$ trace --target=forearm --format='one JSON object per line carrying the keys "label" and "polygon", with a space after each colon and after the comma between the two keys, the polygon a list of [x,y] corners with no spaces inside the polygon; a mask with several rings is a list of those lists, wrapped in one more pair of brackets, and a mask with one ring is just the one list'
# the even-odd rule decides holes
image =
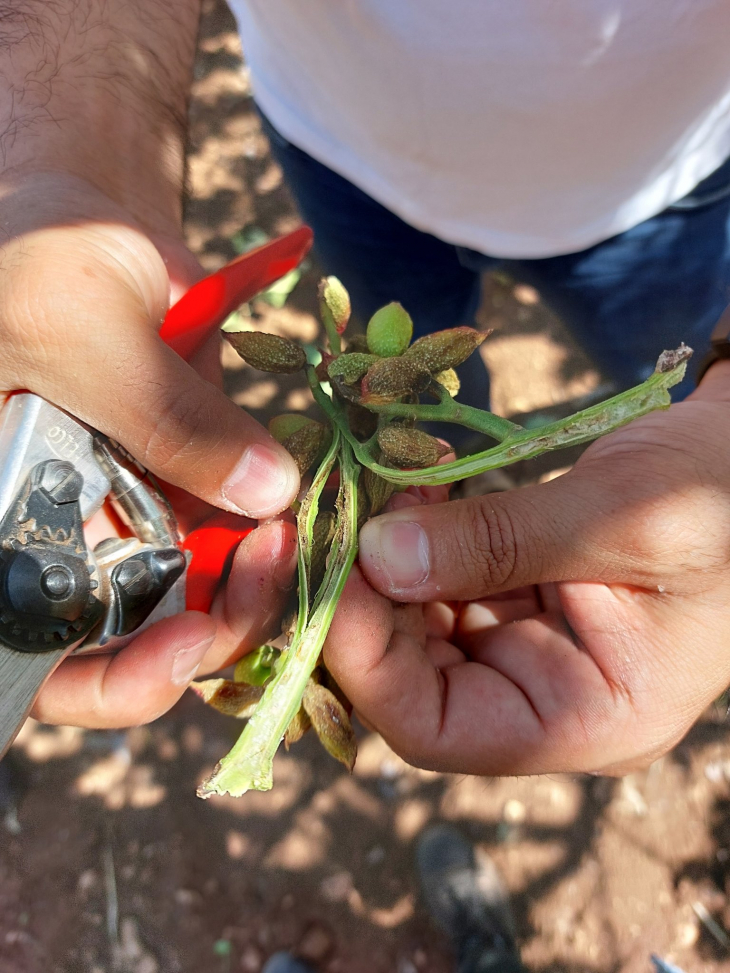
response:
{"label": "forearm", "polygon": [[201,0],[0,0],[0,184],[6,192],[40,170],[69,173],[92,183],[142,223],[164,232],[174,232],[180,227],[187,103]]}

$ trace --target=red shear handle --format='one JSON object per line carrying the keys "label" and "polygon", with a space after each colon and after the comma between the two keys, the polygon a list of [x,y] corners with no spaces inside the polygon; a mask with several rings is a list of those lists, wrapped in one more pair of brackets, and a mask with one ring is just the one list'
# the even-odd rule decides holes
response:
{"label": "red shear handle", "polygon": [[[313,235],[309,227],[303,226],[288,235],[281,237],[245,254],[193,286],[169,311],[162,326],[160,334],[164,341],[187,361],[202,347],[214,328],[218,327],[232,312],[296,267],[311,247]],[[255,522],[233,514],[220,513],[214,515],[187,536],[183,546],[192,556],[187,572],[186,587],[187,609],[209,612],[220,581],[229,571],[238,544],[256,526]]]}
{"label": "red shear handle", "polygon": [[234,514],[223,513],[214,515],[187,536],[182,547],[192,555],[186,578],[186,609],[208,613],[221,579],[229,573],[235,552],[239,544],[256,526],[255,522]]}
{"label": "red shear handle", "polygon": [[310,227],[302,226],[295,231],[248,252],[194,285],[169,311],[161,328],[160,337],[187,361],[202,347],[213,328],[219,326],[236,309],[292,270],[300,263],[312,245],[313,235]]}

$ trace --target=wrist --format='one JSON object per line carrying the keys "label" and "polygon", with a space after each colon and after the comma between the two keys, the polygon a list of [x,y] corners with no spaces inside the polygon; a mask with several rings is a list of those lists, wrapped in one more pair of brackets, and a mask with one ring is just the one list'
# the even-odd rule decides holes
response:
{"label": "wrist", "polygon": [[63,168],[0,172],[0,245],[35,231],[51,227],[122,226],[130,228],[153,239],[162,239],[167,245],[183,246],[182,230],[157,213],[148,210],[139,215],[93,183]]}

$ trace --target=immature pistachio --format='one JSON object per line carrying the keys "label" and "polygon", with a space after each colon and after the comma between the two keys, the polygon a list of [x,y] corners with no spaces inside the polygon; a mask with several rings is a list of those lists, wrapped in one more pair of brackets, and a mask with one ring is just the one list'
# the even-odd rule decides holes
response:
{"label": "immature pistachio", "polygon": [[349,426],[353,434],[361,440],[369,439],[373,435],[377,428],[378,419],[376,414],[363,407],[353,402],[346,403],[346,415]]}
{"label": "immature pistachio", "polygon": [[369,500],[369,516],[374,516],[381,511],[395,491],[395,485],[372,471],[366,467],[362,469],[360,480]]}
{"label": "immature pistachio", "polygon": [[330,755],[345,765],[351,773],[354,766],[357,752],[357,743],[349,717],[343,705],[330,690],[310,679],[306,687],[302,700],[303,706],[321,742]]}
{"label": "immature pistachio", "polygon": [[441,457],[450,452],[450,448],[431,436],[417,429],[407,428],[400,424],[392,424],[382,428],[378,434],[378,443],[385,456],[398,467],[405,468],[422,468],[435,465]]}
{"label": "immature pistachio", "polygon": [[452,398],[456,396],[460,390],[460,380],[454,368],[449,368],[437,373],[433,376],[435,381],[443,387],[449,394]]}
{"label": "immature pistachio", "polygon": [[263,686],[254,686],[219,678],[215,678],[191,683],[190,688],[204,701],[223,714],[242,719],[249,718],[254,712],[258,703],[262,698],[264,691]]}
{"label": "immature pistachio", "polygon": [[332,379],[351,385],[359,381],[378,359],[375,355],[356,352],[352,353],[348,352],[339,356],[330,363],[328,369],[328,374]]}
{"label": "immature pistachio", "polygon": [[294,744],[300,741],[312,726],[311,722],[302,705],[292,719],[289,724],[284,737],[284,743],[287,750]]}
{"label": "immature pistachio", "polygon": [[351,715],[353,708],[352,704],[346,695],[327,668],[323,665],[316,670],[314,675],[315,681],[320,683],[330,690],[343,706],[348,715]]}
{"label": "immature pistachio", "polygon": [[302,413],[286,413],[273,417],[268,424],[268,429],[273,438],[283,444],[286,439],[303,428],[313,424],[320,425]]}
{"label": "immature pistachio", "polygon": [[351,306],[348,292],[339,280],[333,275],[320,281],[318,292],[320,303],[320,314],[325,325],[330,322],[340,336],[345,330],[351,314]]}
{"label": "immature pistachio", "polygon": [[273,674],[273,666],[280,654],[279,650],[272,646],[265,645],[242,657],[236,665],[234,670],[233,681],[237,683],[246,684],[250,686],[263,686]]}
{"label": "immature pistachio", "polygon": [[414,361],[434,375],[450,368],[454,368],[464,362],[486,338],[488,334],[465,326],[434,332],[421,338],[408,347],[403,358]]}
{"label": "immature pistachio", "polygon": [[413,333],[413,323],[410,316],[400,303],[393,302],[378,310],[371,318],[367,327],[367,341],[369,350],[374,354],[384,357],[392,357],[401,355],[409,346]]}
{"label": "immature pistachio", "polygon": [[269,430],[271,434],[295,459],[301,476],[307,471],[317,458],[329,440],[330,434],[329,429],[320,423],[300,414],[283,414],[272,419],[269,424]]}
{"label": "immature pistachio", "polygon": [[401,357],[380,359],[372,365],[362,380],[361,389],[361,401],[365,404],[369,403],[376,404],[391,402],[411,393],[416,393],[426,390],[431,378],[429,371],[419,362],[403,356]]}
{"label": "immature pistachio", "polygon": [[224,335],[236,351],[247,363],[262,371],[285,374],[291,374],[305,367],[306,363],[306,356],[302,348],[292,340],[264,332],[228,332]]}

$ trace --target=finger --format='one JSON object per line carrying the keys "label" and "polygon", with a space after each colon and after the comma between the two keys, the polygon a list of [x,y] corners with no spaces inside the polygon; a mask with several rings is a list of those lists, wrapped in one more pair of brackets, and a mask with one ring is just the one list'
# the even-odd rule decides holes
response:
{"label": "finger", "polygon": [[[76,246],[53,266],[53,250],[44,231],[28,234],[31,253],[43,244],[44,277],[42,289],[32,279],[19,284],[16,276],[12,293],[5,300],[3,328],[8,338],[12,366],[4,365],[17,386],[28,387],[119,441],[143,464],[161,477],[216,506],[258,518],[269,516],[287,507],[296,494],[299,480],[294,460],[266,431],[164,344],[157,334],[169,294],[169,281],[163,261],[149,240],[129,227],[87,227],[77,232]],[[37,265],[29,259],[20,265],[34,272]]]}
{"label": "finger", "polygon": [[595,482],[593,477],[571,473],[544,484],[500,494],[492,494],[433,506],[423,505],[386,514],[369,521],[360,532],[360,566],[371,584],[380,592],[401,601],[472,600],[500,592],[545,581],[588,579],[609,581],[627,577],[632,568],[630,552],[626,552],[622,561],[612,555],[627,535],[621,527],[627,516],[622,492]]}
{"label": "finger", "polygon": [[454,645],[450,642],[444,639],[434,638],[427,638],[424,652],[435,669],[442,669],[462,663],[466,661],[465,655]]}
{"label": "finger", "polygon": [[205,655],[215,636],[215,623],[203,613],[189,612],[157,623],[141,634],[127,647],[114,656],[92,656],[67,659],[52,675],[45,685],[31,713],[40,722],[98,728],[124,727],[143,724],[158,718],[178,700],[196,674]]}
{"label": "finger", "polygon": [[502,599],[486,600],[467,603],[459,615],[456,632],[456,638],[459,645],[472,638],[479,636],[484,630],[535,616],[541,609],[536,594],[509,600]]}
{"label": "finger", "polygon": [[284,521],[274,521],[260,526],[241,541],[236,553],[229,578],[214,603],[211,613],[218,623],[218,633],[201,666],[201,673],[214,672],[280,635],[281,619],[293,589],[297,560],[297,534],[295,525]]}
{"label": "finger", "polygon": [[467,660],[433,639],[424,644],[395,629],[388,602],[371,590],[355,568],[333,623],[325,649],[326,663],[360,715],[407,761],[429,769],[485,775],[597,770],[624,762],[635,747],[636,721],[630,695],[611,685],[590,656],[576,647],[565,624],[547,615],[490,630],[473,654],[477,661]]}
{"label": "finger", "polygon": [[424,620],[428,637],[443,639],[451,639],[458,619],[457,611],[454,607],[443,602],[430,602],[423,606]]}
{"label": "finger", "polygon": [[424,644],[404,633],[395,631],[393,614],[388,602],[369,587],[358,568],[353,568],[325,645],[325,660],[331,672],[366,723],[380,732],[392,748],[409,762],[426,768],[473,773],[511,772],[520,773],[525,761],[515,762],[516,754],[543,751],[544,735],[540,721],[521,690],[502,675],[470,661],[449,666],[441,647],[432,642],[435,658],[431,658]]}

